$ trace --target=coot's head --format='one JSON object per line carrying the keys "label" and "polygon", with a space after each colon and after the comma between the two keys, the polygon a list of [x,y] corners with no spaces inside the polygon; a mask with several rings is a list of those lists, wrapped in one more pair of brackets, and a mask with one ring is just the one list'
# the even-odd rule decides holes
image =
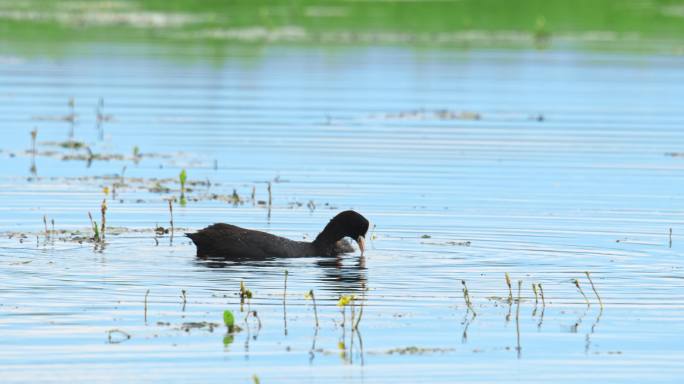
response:
{"label": "coot's head", "polygon": [[350,237],[358,243],[362,256],[365,248],[365,236],[369,228],[369,221],[357,212],[349,210],[340,213],[330,220],[330,221],[324,229],[318,236],[315,241],[326,245],[331,244],[345,237]]}

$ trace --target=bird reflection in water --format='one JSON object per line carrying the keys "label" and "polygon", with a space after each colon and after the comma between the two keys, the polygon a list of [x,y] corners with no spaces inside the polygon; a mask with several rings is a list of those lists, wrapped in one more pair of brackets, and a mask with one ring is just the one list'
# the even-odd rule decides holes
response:
{"label": "bird reflection in water", "polygon": [[[319,289],[341,295],[356,294],[362,293],[367,285],[367,270],[365,264],[365,257],[350,254],[332,257],[311,258],[312,264],[317,266],[320,272],[317,279],[322,285]],[[272,258],[252,259],[248,258],[240,259],[233,258],[229,260],[217,258],[201,258],[196,258],[196,264],[203,267],[220,270],[230,274],[232,269],[241,279],[246,268],[256,271],[263,268],[264,272],[276,272],[280,274],[283,269],[289,270],[291,274],[296,274],[296,270],[303,265],[290,263],[288,258]]]}

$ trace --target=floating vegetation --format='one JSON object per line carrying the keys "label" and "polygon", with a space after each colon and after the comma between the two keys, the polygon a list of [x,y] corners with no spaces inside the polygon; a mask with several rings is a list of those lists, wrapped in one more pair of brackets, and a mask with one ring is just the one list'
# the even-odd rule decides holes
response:
{"label": "floating vegetation", "polygon": [[128,333],[122,330],[118,329],[111,329],[107,331],[108,339],[108,343],[111,344],[118,344],[128,340],[131,339],[132,336]]}
{"label": "floating vegetation", "polygon": [[217,323],[203,321],[201,322],[186,322],[180,325],[179,329],[185,332],[189,332],[194,329],[205,329],[209,331],[209,332],[213,332],[215,328],[219,327],[219,324]]}
{"label": "floating vegetation", "polygon": [[471,241],[447,241],[446,244],[450,245],[459,246],[463,246],[468,247],[471,245]]}
{"label": "floating vegetation", "polygon": [[61,147],[67,149],[82,149],[88,147],[85,143],[73,140],[69,140],[62,142],[56,144],[60,146]]}
{"label": "floating vegetation", "polygon": [[388,350],[383,354],[392,355],[419,355],[439,353],[443,353],[452,352],[456,350],[453,348],[422,348],[414,346],[409,346],[411,347],[397,348]]}
{"label": "floating vegetation", "polygon": [[396,113],[390,113],[379,116],[374,116],[375,118],[379,118],[387,120],[479,120],[483,117],[479,113],[471,111],[456,111],[444,109],[434,110],[430,111],[421,109],[421,110],[404,111]]}

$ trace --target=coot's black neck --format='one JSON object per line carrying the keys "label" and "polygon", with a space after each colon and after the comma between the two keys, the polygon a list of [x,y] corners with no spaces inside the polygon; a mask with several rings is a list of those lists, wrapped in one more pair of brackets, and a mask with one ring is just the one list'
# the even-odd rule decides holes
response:
{"label": "coot's black neck", "polygon": [[341,225],[337,221],[331,220],[326,226],[323,230],[316,238],[312,243],[317,249],[325,254],[329,254],[334,247],[335,243],[345,237],[345,232]]}

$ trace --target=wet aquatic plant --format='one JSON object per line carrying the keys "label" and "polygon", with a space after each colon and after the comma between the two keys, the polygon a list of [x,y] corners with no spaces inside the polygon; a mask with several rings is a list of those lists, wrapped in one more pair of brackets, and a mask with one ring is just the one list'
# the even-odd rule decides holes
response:
{"label": "wet aquatic plant", "polygon": [[229,310],[225,310],[223,313],[223,319],[224,323],[228,329],[228,332],[232,333],[234,330],[235,322],[233,313]]}
{"label": "wet aquatic plant", "polygon": [[535,299],[535,307],[538,303],[538,293],[537,288],[535,283],[532,283],[532,288],[534,293]]}
{"label": "wet aquatic plant", "polygon": [[358,326],[362,318],[364,305],[364,301],[361,301],[361,303],[358,316],[357,315],[356,320],[352,325],[352,330],[356,331],[358,330]]}
{"label": "wet aquatic plant", "polygon": [[[243,280],[240,283],[240,289],[239,293],[240,301],[240,310],[242,313],[243,309],[243,305],[246,299],[247,300],[248,300],[252,298],[252,292],[248,289],[246,287]],[[249,301],[248,304],[249,306]]]}
{"label": "wet aquatic plant", "polygon": [[[346,317],[346,307],[351,304],[355,300],[355,296],[353,295],[342,295],[339,299],[337,305],[337,306],[341,308],[342,314],[342,325],[343,329],[345,327]],[[352,317],[351,321],[353,325],[354,320],[353,315],[352,313]]]}
{"label": "wet aquatic plant", "polygon": [[107,331],[108,337],[108,343],[112,344],[116,344],[121,343],[130,339],[132,336],[128,333],[122,330],[118,329],[111,329]]}
{"label": "wet aquatic plant", "polygon": [[512,294],[511,281],[508,273],[506,271],[505,276],[505,280],[509,291],[509,295],[508,299],[509,303],[512,302],[513,298]]}
{"label": "wet aquatic plant", "polygon": [[343,308],[350,304],[354,299],[356,297],[353,295],[344,295],[340,297],[337,304],[338,307],[342,307]]}
{"label": "wet aquatic plant", "polygon": [[180,298],[182,299],[182,311],[186,311],[185,310],[187,299],[187,297],[186,290],[182,289]]}
{"label": "wet aquatic plant", "polygon": [[236,190],[237,189],[233,189],[233,192],[229,199],[229,200],[232,204],[236,206],[243,203],[243,202]]}
{"label": "wet aquatic plant", "polygon": [[179,179],[181,188],[181,192],[180,201],[181,206],[185,206],[186,202],[186,199],[185,194],[186,188],[185,186],[187,178],[187,174],[185,169],[182,169],[182,170],[179,175]]}
{"label": "wet aquatic plant", "polygon": [[271,215],[272,201],[272,185],[270,181],[267,182],[268,200],[268,217],[270,220]]}
{"label": "wet aquatic plant", "polygon": [[94,221],[90,212],[88,212],[88,216],[90,220],[91,226],[94,232],[93,239],[95,242],[99,242],[101,241],[98,227],[97,222]]}
{"label": "wet aquatic plant", "polygon": [[517,305],[516,312],[516,329],[517,345],[516,349],[518,358],[522,357],[521,356],[520,334],[519,319],[520,308],[521,296],[521,288],[523,281],[518,279]]}
{"label": "wet aquatic plant", "polygon": [[50,236],[50,234],[48,228],[46,215],[43,216],[43,221],[45,230],[45,234],[46,240],[48,240]]}
{"label": "wet aquatic plant", "polygon": [[169,199],[168,202],[170,217],[170,228],[171,226],[170,233],[170,241],[173,241],[174,228],[173,211],[173,199]]}
{"label": "wet aquatic plant", "polygon": [[36,150],[36,140],[38,131],[37,128],[35,128],[30,132],[32,143],[32,148],[31,152],[34,156],[35,158]]}
{"label": "wet aquatic plant", "polygon": [[545,305],[545,298],[543,288],[541,283],[537,283],[537,284],[539,291],[542,302],[542,306],[544,309]]}
{"label": "wet aquatic plant", "polygon": [[576,287],[579,291],[585,300],[587,307],[590,307],[591,305],[589,300],[588,299],[588,298],[581,287],[578,280],[577,279],[573,279],[573,282]]}
{"label": "wet aquatic plant", "polygon": [[146,324],[147,322],[147,310],[148,304],[147,306],[148,300],[148,296],[150,292],[150,291],[148,288],[147,290],[144,297],[144,320]]}
{"label": "wet aquatic plant", "polygon": [[463,294],[464,300],[468,309],[469,310],[473,313],[473,317],[477,316],[477,315],[472,306],[471,300],[469,294],[469,293],[465,280],[461,280],[463,287]]}
{"label": "wet aquatic plant", "polygon": [[103,199],[103,200],[101,204],[101,237],[104,242],[105,237],[106,225],[106,214],[107,208],[106,199]]}
{"label": "wet aquatic plant", "polygon": [[672,228],[669,228],[669,248],[672,248]]}
{"label": "wet aquatic plant", "polygon": [[585,273],[589,281],[593,291],[595,294],[599,302],[601,310],[603,310],[603,305],[602,300],[600,296],[597,291],[589,272],[587,271],[585,271]]}
{"label": "wet aquatic plant", "polygon": [[304,295],[305,299],[310,300],[312,300],[314,309],[315,321],[316,328],[320,327],[319,326],[319,322],[317,312],[317,307],[314,292],[313,290],[308,290],[310,291]]}
{"label": "wet aquatic plant", "polygon": [[250,316],[257,320],[257,335],[254,336],[255,340],[261,328],[263,326],[256,310],[250,310],[252,311],[248,311],[245,317],[244,322],[249,330],[249,326],[248,322],[247,322]]}
{"label": "wet aquatic plant", "polygon": [[242,282],[241,280],[240,287],[240,298],[243,299],[251,299],[252,297],[252,292],[248,289],[246,287],[243,280]]}
{"label": "wet aquatic plant", "polygon": [[287,309],[286,305],[287,285],[288,272],[286,269],[284,275],[284,282],[283,303],[283,318],[284,330],[284,334],[287,335]]}

